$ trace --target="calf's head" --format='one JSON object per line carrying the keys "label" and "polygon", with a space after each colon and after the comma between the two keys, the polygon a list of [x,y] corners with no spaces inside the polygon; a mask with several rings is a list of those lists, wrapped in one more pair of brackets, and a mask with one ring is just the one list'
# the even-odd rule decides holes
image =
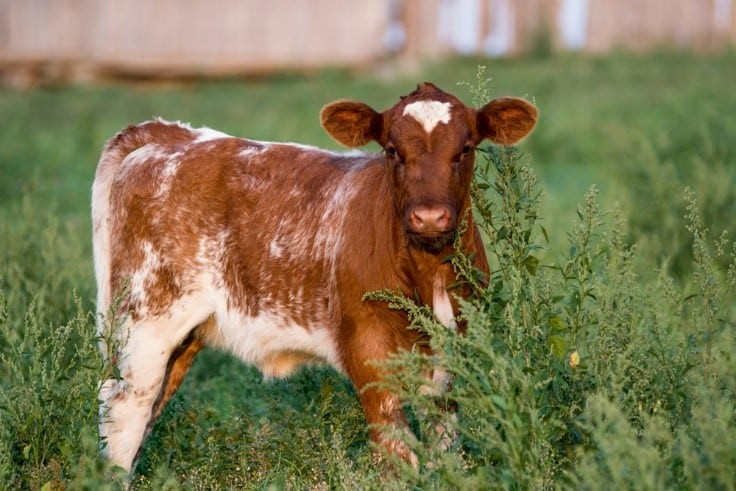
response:
{"label": "calf's head", "polygon": [[352,101],[337,101],[324,106],[320,115],[323,128],[338,142],[350,147],[358,147],[375,140],[385,151],[388,176],[397,210],[402,218],[403,227],[412,245],[431,252],[438,252],[450,242],[458,223],[458,219],[469,205],[469,187],[473,172],[475,146],[486,138],[496,143],[507,145],[516,143],[530,132],[536,123],[537,109],[527,101],[517,98],[501,98],[493,100],[478,110],[466,106],[453,96],[428,83],[424,83],[392,107],[382,112],[376,111],[364,103]]}

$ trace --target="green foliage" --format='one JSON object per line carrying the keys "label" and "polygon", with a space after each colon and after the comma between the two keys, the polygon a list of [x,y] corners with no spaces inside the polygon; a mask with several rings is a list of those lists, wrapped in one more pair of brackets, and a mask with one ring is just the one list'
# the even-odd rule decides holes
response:
{"label": "green foliage", "polygon": [[[692,253],[693,239],[689,231],[682,227],[681,217],[686,214],[686,202],[678,198],[681,193],[673,196],[673,190],[690,189],[701,198],[700,214],[705,223],[731,225],[736,214],[736,187],[732,185],[736,180],[736,169],[733,165],[736,155],[736,151],[726,138],[736,132],[736,123],[713,110],[706,110],[704,120],[695,120],[673,129],[660,130],[644,139],[640,137],[624,137],[630,143],[622,156],[622,171],[620,178],[626,182],[624,198],[635,212],[629,216],[630,232],[639,239],[643,253],[659,261],[677,278],[685,278],[693,272]],[[710,106],[714,101],[707,101]]]}
{"label": "green foliage", "polygon": [[76,488],[100,489],[107,480],[105,465],[99,461],[96,429],[97,415],[97,390],[100,375],[106,370],[98,355],[89,311],[83,308],[79,299],[74,302],[76,312],[73,318],[62,325],[44,325],[38,321],[45,316],[36,303],[32,301],[25,314],[20,335],[13,328],[15,323],[8,313],[5,293],[0,290],[0,339],[21,338],[0,355],[3,389],[0,393],[0,426],[2,433],[4,450],[0,455],[0,480],[12,488],[37,488],[47,485],[57,488],[68,482]]}
{"label": "green foliage", "polygon": [[43,197],[30,186],[21,200],[0,211],[0,236],[3,242],[0,257],[0,286],[7,291],[7,299],[9,322],[15,323],[7,341],[16,341],[26,311],[34,302],[37,308],[34,312],[39,323],[62,323],[76,315],[75,290],[85,299],[91,296],[91,285],[82,282],[91,271],[88,256],[79,253],[88,241],[77,227],[68,223],[61,226],[53,208],[42,212]]}
{"label": "green foliage", "polygon": [[[430,310],[389,292],[374,296],[408,312],[413,327],[430,335],[434,355],[403,351],[391,363],[394,374],[387,384],[417,411],[420,439],[407,439],[422,464],[418,470],[404,467],[402,477],[418,487],[500,488],[507,489],[533,489],[566,486],[593,490],[608,481],[617,489],[694,488],[732,488],[736,483],[733,473],[736,393],[733,386],[733,337],[736,246],[721,235],[709,248],[693,194],[687,193],[687,229],[693,237],[693,295],[682,294],[664,272],[652,281],[643,281],[633,270],[637,249],[628,245],[622,230],[625,222],[619,207],[609,214],[601,212],[595,186],[590,189],[577,209],[577,217],[568,235],[569,253],[557,261],[539,262],[535,236],[548,237],[537,223],[539,196],[533,175],[516,149],[498,148],[483,151],[478,183],[494,182],[491,195],[474,195],[480,228],[489,236],[490,263],[495,264],[487,290],[461,304],[467,331],[462,335],[441,326]],[[441,403],[423,394],[424,374],[432,368],[442,369],[453,377],[452,390]],[[437,432],[438,425],[458,437],[452,457],[440,450],[443,432]],[[440,409],[455,404],[460,408],[453,417]]]}

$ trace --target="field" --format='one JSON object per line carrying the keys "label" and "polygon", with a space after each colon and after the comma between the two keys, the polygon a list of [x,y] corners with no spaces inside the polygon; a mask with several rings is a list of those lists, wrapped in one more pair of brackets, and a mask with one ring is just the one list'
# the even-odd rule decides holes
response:
{"label": "field", "polygon": [[407,377],[393,381],[410,403],[412,427],[422,440],[408,438],[422,462],[419,469],[375,464],[360,407],[349,383],[333,370],[313,368],[285,380],[263,383],[258,372],[219,352],[203,352],[148,439],[132,486],[142,489],[460,488],[464,489],[597,488],[606,482],[616,489],[736,489],[736,343],[734,339],[736,271],[736,102],[736,54],[700,56],[670,52],[646,56],[621,53],[603,57],[570,56],[501,60],[453,59],[424,65],[417,74],[385,76],[329,70],[306,74],[287,73],[254,79],[39,87],[25,92],[0,87],[0,247],[0,489],[119,489],[124,483],[97,458],[96,385],[108,369],[97,355],[94,334],[94,296],[89,213],[90,188],[98,155],[106,139],[126,125],[159,116],[257,139],[295,142],[337,148],[317,124],[320,106],[337,98],[355,98],[382,109],[426,79],[470,102],[477,79],[477,65],[485,65],[493,96],[524,95],[541,109],[537,130],[514,151],[494,149],[478,154],[478,183],[488,182],[478,212],[486,217],[487,247],[496,271],[492,287],[466,306],[470,335],[461,339],[444,333],[421,311],[415,311],[416,327],[434,333],[442,362],[455,377],[453,397],[459,404],[456,450],[440,455],[425,428],[433,422],[435,403],[416,396],[410,373],[420,373],[425,360],[413,353],[400,357]]}

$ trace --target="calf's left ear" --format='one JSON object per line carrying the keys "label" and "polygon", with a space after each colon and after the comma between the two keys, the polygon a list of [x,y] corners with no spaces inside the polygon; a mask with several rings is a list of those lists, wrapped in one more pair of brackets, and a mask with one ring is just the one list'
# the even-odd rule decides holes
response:
{"label": "calf's left ear", "polygon": [[358,147],[380,139],[382,130],[382,116],[366,104],[353,101],[336,101],[323,107],[320,113],[321,124],[328,134],[339,143],[349,147]]}
{"label": "calf's left ear", "polygon": [[477,112],[477,126],[480,137],[489,139],[495,143],[506,145],[513,145],[530,133],[537,121],[538,111],[534,105],[523,99],[510,97],[505,97],[492,100]]}

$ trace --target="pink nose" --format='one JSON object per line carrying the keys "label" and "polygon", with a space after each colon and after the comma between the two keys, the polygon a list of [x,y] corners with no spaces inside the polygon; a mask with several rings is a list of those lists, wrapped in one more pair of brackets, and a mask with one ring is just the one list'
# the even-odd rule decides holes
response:
{"label": "pink nose", "polygon": [[424,206],[419,205],[410,210],[408,223],[411,232],[423,234],[449,232],[454,226],[451,210],[446,206],[442,205]]}

